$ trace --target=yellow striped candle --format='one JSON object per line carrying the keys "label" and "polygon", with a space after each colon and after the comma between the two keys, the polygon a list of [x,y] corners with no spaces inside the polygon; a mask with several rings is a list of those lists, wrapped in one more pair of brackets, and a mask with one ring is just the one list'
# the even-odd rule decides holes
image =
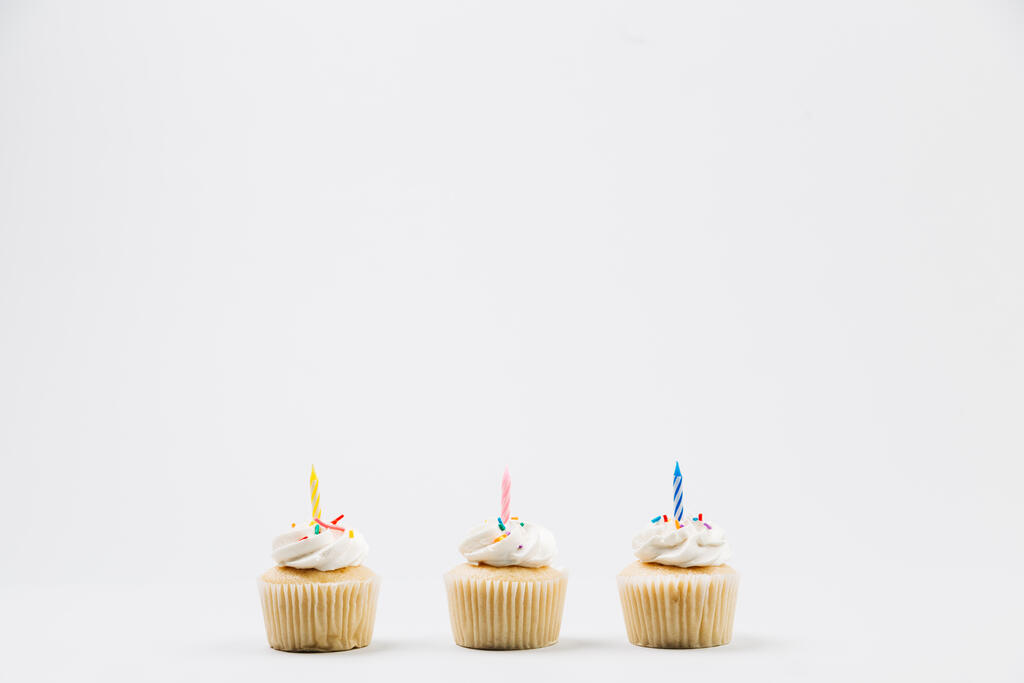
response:
{"label": "yellow striped candle", "polygon": [[313,518],[322,518],[322,512],[320,502],[318,479],[314,466],[311,471],[310,482],[310,493]]}

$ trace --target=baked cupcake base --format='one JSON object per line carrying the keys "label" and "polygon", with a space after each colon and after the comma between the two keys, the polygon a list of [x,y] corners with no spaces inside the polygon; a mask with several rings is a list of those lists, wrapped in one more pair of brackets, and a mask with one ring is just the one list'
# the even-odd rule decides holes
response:
{"label": "baked cupcake base", "polygon": [[558,641],[567,584],[567,573],[550,567],[495,567],[465,563],[455,567],[444,576],[454,639],[457,644],[466,648],[497,650],[527,649],[545,647]]}
{"label": "baked cupcake base", "polygon": [[274,649],[293,652],[323,652],[347,650],[367,646],[372,637],[380,579],[369,569],[358,566],[326,571],[285,567],[273,567],[258,578],[258,586],[269,644]]}
{"label": "baked cupcake base", "polygon": [[628,638],[633,645],[660,648],[698,648],[722,645],[731,641],[740,574],[727,565],[683,568],[634,561],[619,574],[617,579]]}

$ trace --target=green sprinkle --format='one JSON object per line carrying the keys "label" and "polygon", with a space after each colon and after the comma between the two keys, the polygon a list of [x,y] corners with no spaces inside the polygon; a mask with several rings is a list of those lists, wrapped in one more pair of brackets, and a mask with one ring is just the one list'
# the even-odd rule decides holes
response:
{"label": "green sprinkle", "polygon": [[320,533],[320,527],[318,523],[316,526],[315,524],[315,535],[321,534]]}
{"label": "green sprinkle", "polygon": [[522,522],[520,522],[520,526],[523,527],[526,525]]}

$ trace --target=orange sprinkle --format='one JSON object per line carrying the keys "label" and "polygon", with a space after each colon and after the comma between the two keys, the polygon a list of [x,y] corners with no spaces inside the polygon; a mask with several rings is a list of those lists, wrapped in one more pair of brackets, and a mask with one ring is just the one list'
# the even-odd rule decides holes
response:
{"label": "orange sprinkle", "polygon": [[680,524],[678,520],[675,520],[675,525],[676,529],[678,529],[680,528]]}
{"label": "orange sprinkle", "polygon": [[291,527],[293,528],[297,525],[295,523],[291,523]]}
{"label": "orange sprinkle", "polygon": [[512,520],[519,520],[519,517],[517,516],[513,516],[509,518]]}
{"label": "orange sprinkle", "polygon": [[505,538],[505,536],[504,535],[500,535],[491,541],[493,542],[491,543],[495,543]]}

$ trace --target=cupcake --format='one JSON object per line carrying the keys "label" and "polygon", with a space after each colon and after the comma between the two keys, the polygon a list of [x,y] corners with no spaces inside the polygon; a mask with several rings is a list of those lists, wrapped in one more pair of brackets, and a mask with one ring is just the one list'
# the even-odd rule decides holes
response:
{"label": "cupcake", "polygon": [[344,515],[340,515],[327,523],[320,507],[317,475],[313,469],[310,480],[313,519],[305,526],[291,525],[291,529],[272,539],[272,557],[276,565],[257,578],[269,645],[274,649],[293,652],[319,652],[347,650],[367,646],[372,637],[380,579],[362,564],[368,552],[368,544],[360,532],[339,525]]}
{"label": "cupcake", "polygon": [[723,645],[731,640],[739,580],[739,574],[725,563],[732,557],[723,528],[704,519],[703,513],[690,519],[683,516],[681,483],[682,477],[677,462],[675,473],[675,515],[659,515],[632,539],[632,550],[638,560],[621,571],[617,579],[628,638],[633,645],[662,648],[696,648]]}
{"label": "cupcake", "polygon": [[455,642],[462,647],[493,650],[532,649],[554,644],[558,639],[567,584],[567,573],[550,565],[557,552],[554,536],[545,528],[509,515],[510,480],[507,468],[502,481],[502,514],[495,520],[486,520],[469,531],[458,549],[467,561],[446,573],[444,577],[447,592],[451,624]]}

